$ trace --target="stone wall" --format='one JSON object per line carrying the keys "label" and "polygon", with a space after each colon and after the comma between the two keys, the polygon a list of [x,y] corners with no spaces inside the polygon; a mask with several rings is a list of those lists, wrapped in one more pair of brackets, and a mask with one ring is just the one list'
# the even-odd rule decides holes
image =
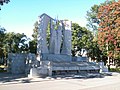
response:
{"label": "stone wall", "polygon": [[13,74],[22,74],[26,72],[29,72],[29,70],[32,66],[33,61],[34,63],[35,58],[35,54],[27,54],[23,53],[19,54],[14,53],[16,54],[12,53],[9,53],[8,56],[8,72],[12,73]]}

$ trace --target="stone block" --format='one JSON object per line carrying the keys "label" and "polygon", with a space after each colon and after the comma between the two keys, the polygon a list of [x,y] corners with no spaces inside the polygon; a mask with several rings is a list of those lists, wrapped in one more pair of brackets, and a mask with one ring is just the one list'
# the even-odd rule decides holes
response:
{"label": "stone block", "polygon": [[72,56],[71,55],[67,55],[57,54],[41,54],[41,60],[45,61],[43,60],[54,61],[71,61],[72,60]]}

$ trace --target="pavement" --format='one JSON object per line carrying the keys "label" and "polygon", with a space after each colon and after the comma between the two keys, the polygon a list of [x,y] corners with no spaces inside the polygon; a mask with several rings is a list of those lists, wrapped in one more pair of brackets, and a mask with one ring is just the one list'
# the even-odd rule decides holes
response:
{"label": "pavement", "polygon": [[28,90],[26,89],[31,90],[108,90],[106,89],[111,90],[120,90],[120,74],[118,73],[110,73],[112,74],[108,76],[108,75],[104,77],[96,78],[80,78],[64,77],[52,77],[40,78],[38,77],[34,78],[30,78],[26,77],[23,75],[17,75],[5,74],[1,74],[0,72],[0,90]]}

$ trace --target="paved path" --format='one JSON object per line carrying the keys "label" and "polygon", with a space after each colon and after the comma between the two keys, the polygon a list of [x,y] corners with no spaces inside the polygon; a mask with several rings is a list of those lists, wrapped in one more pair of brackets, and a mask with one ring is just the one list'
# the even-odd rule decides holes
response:
{"label": "paved path", "polygon": [[26,78],[24,77],[18,78],[14,76],[14,77],[9,79],[8,77],[3,77],[1,78],[0,76],[0,90],[120,90],[120,76],[118,73],[117,75],[104,77],[105,78],[96,78],[84,79],[80,79],[64,78],[33,78],[35,79],[31,78]]}

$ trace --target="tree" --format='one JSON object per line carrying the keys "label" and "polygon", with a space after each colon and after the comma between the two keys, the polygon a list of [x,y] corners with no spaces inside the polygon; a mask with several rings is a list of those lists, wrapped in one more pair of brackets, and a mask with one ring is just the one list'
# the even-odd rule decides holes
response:
{"label": "tree", "polygon": [[101,5],[93,5],[89,11],[88,10],[86,16],[87,22],[88,20],[87,27],[92,31],[93,31],[94,36],[97,36],[98,30],[99,25],[98,25],[100,21],[97,16],[98,14],[98,10],[100,6],[103,6],[107,4],[112,4],[110,3],[115,2],[115,0],[112,0],[108,1],[104,1],[106,2],[99,4]]}
{"label": "tree", "polygon": [[4,47],[3,46],[3,41],[5,36],[5,32],[6,30],[7,29],[0,27],[0,48]]}
{"label": "tree", "polygon": [[30,41],[29,42],[29,52],[32,53],[37,54],[37,41],[36,40],[32,40]]}
{"label": "tree", "polygon": [[[4,5],[2,4],[7,3],[11,1],[9,0],[0,0],[0,5]],[[0,9],[1,11],[1,7]]]}
{"label": "tree", "polygon": [[86,18],[88,22],[87,25],[88,28],[93,31],[95,37],[96,35],[99,22],[99,18],[98,20],[97,16],[99,5],[95,5],[91,7],[90,11],[87,11],[87,17]]}
{"label": "tree", "polygon": [[6,60],[8,53],[17,53],[28,52],[29,50],[28,45],[27,41],[28,43],[28,39],[27,36],[23,33],[24,34],[16,33],[12,32],[6,33],[6,29],[1,27],[0,28],[0,60],[3,60],[3,65],[6,61]]}
{"label": "tree", "polygon": [[116,2],[112,2],[111,4],[107,4],[100,7],[98,13],[98,19],[100,20],[98,32],[99,36],[98,34],[98,43],[100,47],[100,48],[108,57],[108,64],[110,65],[109,57],[110,58],[115,59],[119,59],[120,61],[120,0]]}
{"label": "tree", "polygon": [[4,47],[4,42],[3,42],[5,38],[5,32],[6,30],[4,28],[0,27],[0,63],[4,63],[4,59],[3,61],[4,57],[4,52],[3,45]]}
{"label": "tree", "polygon": [[32,35],[33,39],[37,41],[38,29],[38,22],[37,20],[34,24],[33,34]]}
{"label": "tree", "polygon": [[82,49],[86,49],[88,51],[92,43],[90,42],[93,40],[93,36],[91,32],[84,27],[80,27],[77,23],[72,23],[72,52],[73,56],[79,51],[80,53]]}
{"label": "tree", "polygon": [[6,44],[4,46],[6,49],[8,53],[18,53],[25,52],[26,51],[27,53],[28,49],[28,44],[25,42],[28,40],[26,35],[23,33],[23,34],[11,32],[7,33],[6,32],[5,39]]}
{"label": "tree", "polygon": [[[102,52],[99,48],[99,46],[97,42],[97,38],[94,38],[94,37],[91,31],[90,31],[83,27],[81,27],[76,23],[72,23],[72,55],[75,56],[77,52],[80,52],[81,52],[82,48],[83,49],[87,50],[87,56],[91,58],[92,60],[101,61],[101,60],[105,62],[106,64],[105,59],[106,59]],[[80,56],[82,55],[79,53],[79,57]]]}
{"label": "tree", "polygon": [[32,33],[33,41],[32,39],[29,43],[29,47],[30,53],[35,53],[36,55],[37,51],[37,41],[38,29],[38,22],[36,21],[34,25],[33,34]]}

